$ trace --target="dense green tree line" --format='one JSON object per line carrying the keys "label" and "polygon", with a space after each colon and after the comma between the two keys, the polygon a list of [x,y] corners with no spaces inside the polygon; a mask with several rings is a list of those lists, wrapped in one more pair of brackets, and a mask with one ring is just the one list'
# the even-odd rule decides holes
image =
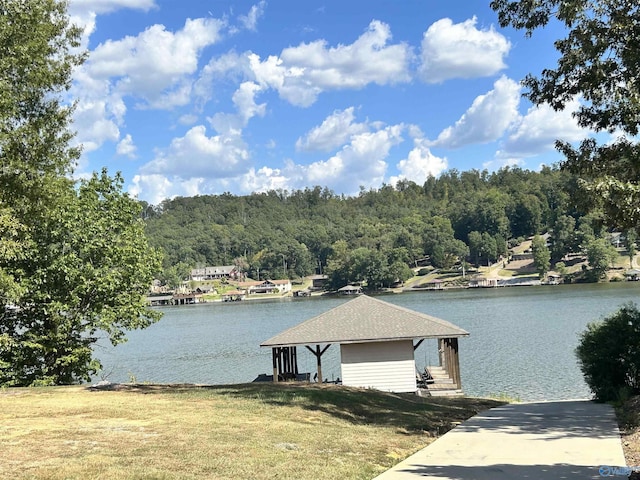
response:
{"label": "dense green tree line", "polygon": [[564,253],[581,249],[576,225],[592,234],[603,225],[597,209],[587,211],[580,207],[580,196],[575,175],[555,168],[546,167],[537,172],[514,168],[505,168],[493,173],[474,170],[462,172],[451,170],[436,178],[430,178],[421,186],[409,181],[360,192],[356,197],[341,196],[320,187],[294,191],[272,191],[244,196],[226,194],[165,200],[158,206],[144,205],[147,232],[151,243],[165,252],[164,279],[170,283],[176,283],[187,275],[190,268],[209,265],[234,264],[241,266],[253,278],[292,278],[315,273],[330,273],[336,286],[355,280],[368,280],[371,285],[384,286],[407,277],[407,268],[426,258],[437,268],[448,268],[465,259],[475,264],[485,264],[506,255],[509,245],[520,239],[549,231],[553,231],[551,252],[554,261],[558,261]]}

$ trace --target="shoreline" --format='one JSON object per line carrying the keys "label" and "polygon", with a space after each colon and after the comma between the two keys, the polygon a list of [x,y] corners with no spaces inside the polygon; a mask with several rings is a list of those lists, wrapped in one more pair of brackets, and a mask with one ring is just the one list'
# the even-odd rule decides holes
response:
{"label": "shoreline", "polygon": [[207,300],[201,300],[195,303],[177,304],[151,305],[152,308],[160,308],[193,306],[211,304],[237,304],[245,302],[256,302],[297,301],[303,302],[309,299],[336,298],[343,298],[347,300],[363,294],[373,296],[381,296],[408,293],[439,292],[450,291],[473,290],[493,290],[505,288],[524,287],[549,287],[597,285],[640,283],[628,281],[616,282],[592,282],[570,283],[545,283],[539,282],[523,282],[498,285],[460,286],[451,285],[438,288],[424,287],[404,287],[366,292],[359,294],[345,295],[334,292],[315,292],[307,296],[296,297],[291,291],[283,295],[255,296],[246,297],[241,300],[235,301],[225,301],[220,298]]}

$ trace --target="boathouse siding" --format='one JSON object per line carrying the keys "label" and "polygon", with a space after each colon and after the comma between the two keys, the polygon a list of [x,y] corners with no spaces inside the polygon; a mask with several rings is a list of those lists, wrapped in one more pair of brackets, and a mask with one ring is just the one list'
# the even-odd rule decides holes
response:
{"label": "boathouse siding", "polygon": [[377,389],[383,391],[403,393],[417,391],[413,342],[409,340],[397,341],[345,344],[340,344],[342,377],[343,385],[356,387]]}

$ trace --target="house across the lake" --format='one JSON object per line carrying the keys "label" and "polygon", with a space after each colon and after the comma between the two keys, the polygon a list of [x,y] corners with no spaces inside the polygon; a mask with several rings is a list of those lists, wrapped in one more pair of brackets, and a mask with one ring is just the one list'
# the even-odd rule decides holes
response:
{"label": "house across the lake", "polygon": [[246,292],[242,290],[231,290],[233,291],[228,291],[223,294],[222,297],[223,302],[231,302],[240,301],[246,298]]}
{"label": "house across the lake", "polygon": [[230,279],[234,280],[240,278],[240,273],[235,265],[228,266],[211,266],[203,268],[192,269],[190,275],[190,280],[195,281],[217,280],[224,279]]}
{"label": "house across the lake", "polygon": [[312,283],[310,288],[313,290],[319,290],[323,289],[326,285],[328,281],[328,275],[323,275],[317,274],[319,275],[314,275],[310,277],[310,279]]}
{"label": "house across the lake", "polygon": [[242,290],[246,291],[248,295],[257,294],[266,294],[277,293],[284,294],[290,292],[292,289],[292,285],[290,280],[286,279],[287,280],[269,280],[245,282],[238,282],[237,285],[238,290]]}

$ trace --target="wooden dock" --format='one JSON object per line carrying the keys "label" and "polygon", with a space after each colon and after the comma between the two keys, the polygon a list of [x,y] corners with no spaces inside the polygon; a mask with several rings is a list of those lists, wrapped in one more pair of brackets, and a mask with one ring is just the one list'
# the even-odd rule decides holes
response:
{"label": "wooden dock", "polygon": [[420,396],[463,396],[464,394],[462,390],[458,386],[443,367],[439,366],[428,366],[426,369],[430,375],[430,379],[425,380],[424,385],[422,385],[418,392]]}

